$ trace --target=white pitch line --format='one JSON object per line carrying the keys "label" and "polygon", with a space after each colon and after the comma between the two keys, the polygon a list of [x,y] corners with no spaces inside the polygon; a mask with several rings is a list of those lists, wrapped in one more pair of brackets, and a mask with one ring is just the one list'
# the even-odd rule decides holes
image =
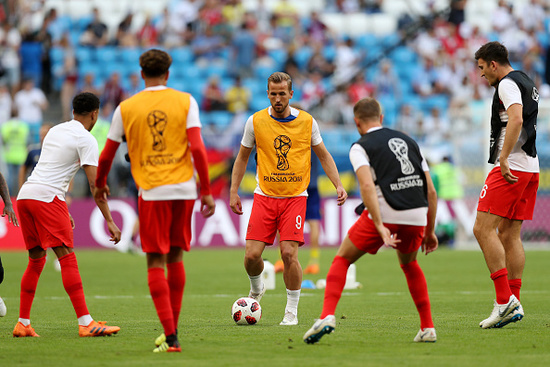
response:
{"label": "white pitch line", "polygon": [[[150,299],[151,295],[132,296],[134,295],[92,295],[87,297],[101,300],[120,299],[129,299],[146,298]],[[244,297],[247,295],[241,294],[216,294],[212,295],[206,294],[184,294],[184,298],[209,298],[213,297],[220,298],[233,298]],[[429,292],[430,295],[451,295],[456,294],[473,296],[483,294],[490,294],[494,291],[456,291],[450,292],[446,291],[436,292]],[[382,297],[407,295],[409,292],[378,292],[369,294]],[[550,293],[550,290],[522,290],[522,294],[546,294]],[[42,297],[35,297],[35,299],[58,300],[66,300],[69,296],[46,296]],[[276,298],[287,297],[284,292],[275,291],[267,293],[269,297],[278,297]],[[322,295],[322,292],[314,293],[306,292],[302,292],[300,297],[312,297],[318,295]],[[358,296],[365,293],[357,292],[343,292],[341,296]],[[19,297],[2,297],[6,300],[10,300],[19,299]]]}

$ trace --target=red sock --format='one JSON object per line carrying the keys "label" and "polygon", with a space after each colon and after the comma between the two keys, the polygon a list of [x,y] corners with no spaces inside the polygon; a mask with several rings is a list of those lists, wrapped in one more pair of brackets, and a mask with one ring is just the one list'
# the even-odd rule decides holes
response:
{"label": "red sock", "polygon": [[345,285],[347,273],[350,263],[347,259],[337,256],[334,259],[327,275],[323,307],[322,313],[320,317],[322,319],[329,315],[334,315],[336,307],[338,303]]}
{"label": "red sock", "polygon": [[164,269],[162,268],[148,268],[148,283],[151,295],[159,318],[164,330],[165,335],[167,336],[175,333],[174,321],[172,309],[170,301],[170,292]]}
{"label": "red sock", "polygon": [[179,317],[181,309],[183,293],[186,279],[184,266],[182,261],[174,263],[167,263],[168,284],[170,292],[170,301],[173,314],[174,324],[175,328],[177,329]]}
{"label": "red sock", "polygon": [[70,298],[76,313],[77,318],[89,314],[86,303],[81,278],[79,271],[76,256],[74,252],[59,258],[61,270],[62,281],[65,289]]}
{"label": "red sock", "polygon": [[22,277],[21,282],[20,307],[19,317],[25,319],[30,319],[30,313],[38,281],[46,261],[46,256],[38,259],[33,259],[29,258],[29,263]]}
{"label": "red sock", "polygon": [[508,283],[511,291],[516,297],[519,301],[520,299],[520,291],[522,284],[522,279],[508,279]]}
{"label": "red sock", "polygon": [[508,303],[509,299],[512,294],[508,281],[507,276],[508,273],[506,268],[503,268],[491,274],[491,278],[494,283],[496,294],[496,300],[498,304],[504,304]]}
{"label": "red sock", "polygon": [[430,328],[434,328],[431,312],[430,302],[428,293],[426,280],[423,272],[416,259],[408,264],[400,265],[406,277],[410,293],[418,311],[420,318],[420,323],[421,329]]}

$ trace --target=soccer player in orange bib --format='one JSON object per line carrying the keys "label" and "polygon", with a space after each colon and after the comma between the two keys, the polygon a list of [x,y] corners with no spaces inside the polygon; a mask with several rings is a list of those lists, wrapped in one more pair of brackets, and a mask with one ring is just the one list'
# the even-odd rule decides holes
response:
{"label": "soccer player in orange bib", "polygon": [[166,52],[152,48],[140,56],[141,75],[145,82],[145,89],[121,103],[115,110],[105,146],[100,157],[95,196],[96,200],[106,200],[109,190],[106,181],[116,151],[125,136],[127,142],[132,174],[139,189],[138,210],[142,248],[146,254],[148,271],[148,283],[152,299],[164,331],[156,340],[154,352],[182,352],[177,336],[177,329],[185,283],[185,275],[182,252],[190,250],[191,234],[191,221],[194,205],[198,195],[194,172],[196,168],[200,182],[201,212],[205,218],[214,215],[215,203],[211,194],[206,149],[202,140],[198,104],[190,94],[166,87],[172,58]]}
{"label": "soccer player in orange bib", "polygon": [[311,155],[312,148],[318,157],[324,170],[336,189],[338,205],[343,205],[347,198],[347,194],[341,183],[335,162],[323,143],[316,120],[307,112],[293,108],[289,104],[293,94],[291,77],[287,74],[282,72],[275,72],[268,78],[267,93],[271,106],[255,113],[247,120],[239,152],[234,163],[230,193],[230,205],[233,212],[239,215],[243,214],[241,200],[238,194],[238,189],[245,173],[247,162],[254,146],[257,151],[257,177],[258,185],[255,190],[252,210],[247,231],[244,264],[250,280],[250,297],[260,301],[266,290],[261,277],[264,266],[262,254],[266,246],[273,244],[277,231],[280,233],[280,251],[284,266],[283,276],[287,292],[287,302],[283,319],[279,325],[298,325],[297,313],[302,279],[302,270],[298,258],[298,247],[304,244],[303,230],[306,210],[307,190],[310,181]]}
{"label": "soccer player in orange bib", "polygon": [[[24,240],[29,256],[29,262],[21,280],[21,287],[19,319],[13,331],[13,337],[39,337],[30,323],[30,313],[38,281],[46,261],[47,248],[52,248],[59,260],[63,285],[74,307],[78,320],[80,337],[89,337],[116,334],[121,329],[116,326],[108,326],[101,322],[94,321],[87,308],[76,257],[73,251],[73,236],[74,222],[69,213],[65,198],[70,182],[81,166],[84,170],[93,193],[99,154],[97,142],[90,132],[97,121],[100,103],[99,99],[93,93],[81,93],[73,98],[73,120],[59,124],[49,130],[43,142],[42,151],[37,164],[32,173],[20,189],[17,199],[21,227]],[[121,232],[113,221],[107,202],[96,201],[107,223],[112,241],[117,244],[120,240]]]}

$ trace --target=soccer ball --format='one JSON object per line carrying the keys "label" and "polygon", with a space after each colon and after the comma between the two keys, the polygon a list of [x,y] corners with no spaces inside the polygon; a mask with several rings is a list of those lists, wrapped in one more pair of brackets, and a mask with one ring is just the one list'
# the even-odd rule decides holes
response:
{"label": "soccer ball", "polygon": [[252,325],[257,323],[260,319],[262,315],[262,311],[260,305],[258,301],[252,298],[246,297],[242,297],[235,301],[232,307],[231,314],[234,321],[239,325]]}

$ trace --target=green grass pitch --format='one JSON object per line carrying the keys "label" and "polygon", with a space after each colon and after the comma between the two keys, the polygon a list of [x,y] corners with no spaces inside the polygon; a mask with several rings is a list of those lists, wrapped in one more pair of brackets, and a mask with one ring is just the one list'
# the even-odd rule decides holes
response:
{"label": "green grass pitch", "polygon": [[[522,297],[526,318],[502,329],[481,330],[477,324],[491,313],[494,290],[481,252],[441,249],[428,256],[418,256],[427,278],[438,341],[434,344],[417,344],[412,341],[419,328],[419,319],[395,255],[390,249],[375,256],[366,255],[357,262],[357,279],[364,288],[345,291],[336,311],[337,323],[335,333],[325,336],[317,345],[306,345],[301,338],[320,313],[323,297],[322,290],[303,290],[299,308],[299,326],[279,327],[286,301],[282,275],[277,273],[277,288],[267,292],[262,301],[263,317],[256,326],[236,326],[230,316],[230,308],[235,299],[248,294],[249,284],[243,266],[244,249],[194,249],[184,257],[187,281],[179,327],[180,340],[183,350],[181,354],[152,354],[154,340],[162,331],[147,288],[145,257],[111,251],[76,251],[89,309],[93,317],[121,327],[119,334],[113,337],[79,338],[75,314],[62,285],[60,273],[53,269],[51,253],[39,283],[31,315],[32,325],[42,338],[12,338],[11,333],[18,317],[20,279],[27,263],[26,253],[2,253],[2,259],[7,273],[0,292],[8,307],[8,315],[0,320],[0,366],[237,366],[245,364],[263,366],[508,366],[550,366],[550,252],[528,250]],[[325,278],[336,249],[330,248],[321,251],[322,274],[303,278],[314,280]],[[276,249],[267,249],[264,257],[274,262],[277,258]],[[307,262],[308,247],[301,249],[300,258],[303,265]]]}

